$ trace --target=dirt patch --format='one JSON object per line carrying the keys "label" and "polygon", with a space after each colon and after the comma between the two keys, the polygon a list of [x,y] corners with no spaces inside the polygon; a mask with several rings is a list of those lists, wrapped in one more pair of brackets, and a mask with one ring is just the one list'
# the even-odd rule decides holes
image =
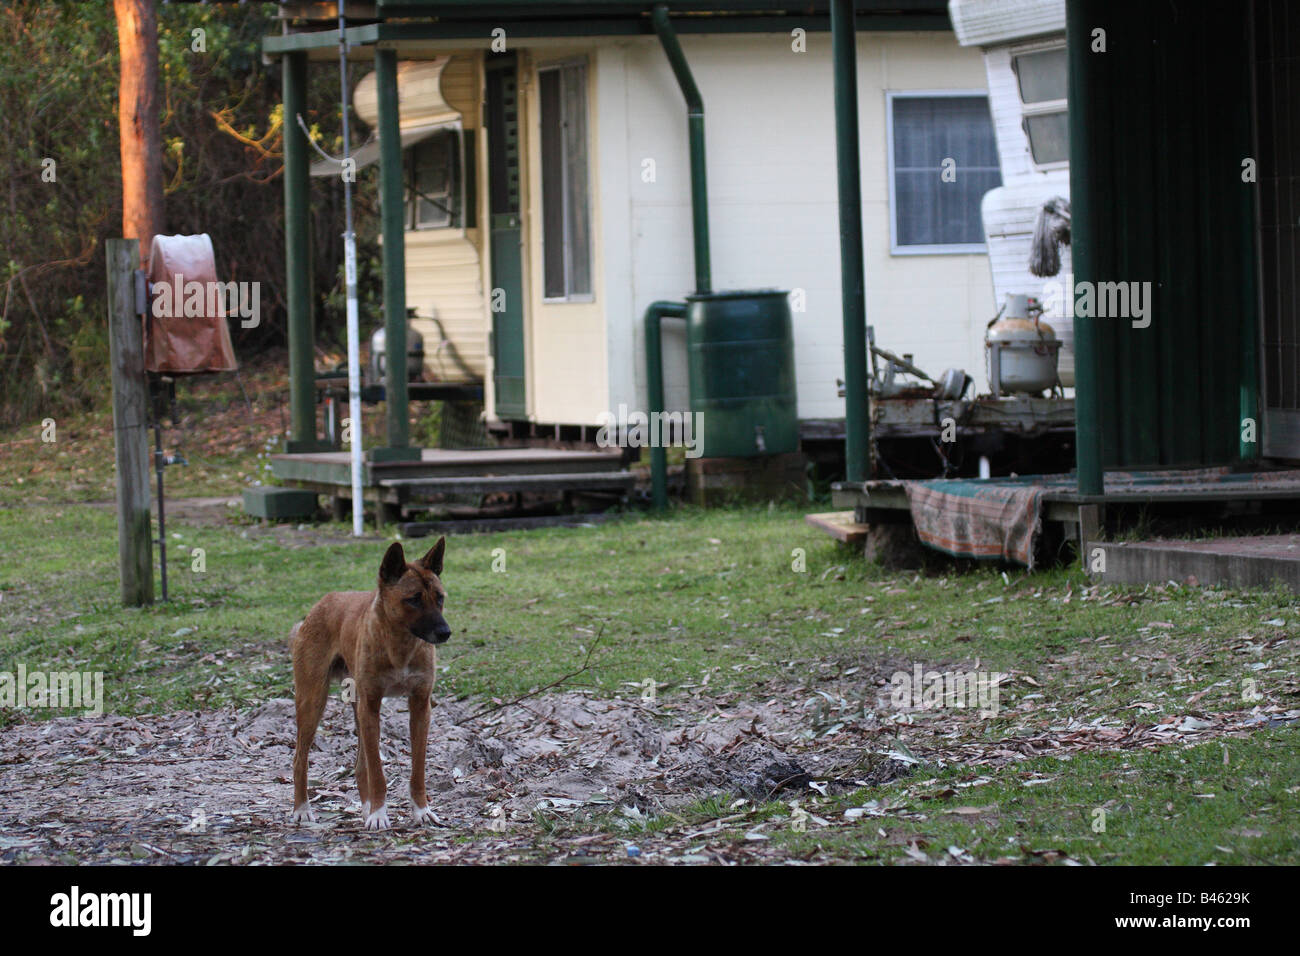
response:
{"label": "dirt patch", "polygon": [[[292,701],[277,698],[250,712],[183,713],[138,717],[62,718],[7,729],[0,776],[0,860],[11,861],[20,853],[34,861],[140,859],[203,863],[212,858],[335,859],[384,841],[362,831],[352,770],[356,750],[351,711],[336,697],[331,700],[312,754],[311,780],[318,825],[289,826],[294,721]],[[430,799],[442,828],[411,825],[407,783],[410,761],[405,701],[385,701],[381,741],[396,835],[417,841],[401,852],[446,849],[451,838],[474,834],[490,838],[540,817],[618,813],[648,815],[714,793],[747,793],[757,799],[834,774],[826,755],[803,758],[812,773],[783,752],[792,738],[789,719],[774,706],[745,706],[689,717],[633,701],[603,700],[570,691],[528,701],[476,720],[470,717],[483,704],[439,698],[433,711],[428,766]]]}
{"label": "dirt patch", "polygon": [[[813,797],[843,789],[880,785],[921,765],[932,768],[953,762],[992,766],[1050,753],[1160,745],[1243,731],[1269,723],[1237,715],[1127,727],[1083,727],[1010,740],[975,742],[950,720],[943,734],[936,722],[884,723],[862,707],[822,730],[828,715],[811,704],[835,696],[795,688],[763,703],[698,698],[670,704],[596,698],[574,691],[539,697],[475,719],[483,702],[435,699],[428,762],[430,800],[439,825],[417,826],[410,822],[408,730],[404,701],[385,701],[381,736],[394,829],[378,834],[363,831],[352,773],[355,749],[351,712],[335,695],[328,707],[311,761],[313,804],[320,822],[300,827],[289,824],[294,723],[292,701],[277,698],[252,711],[62,718],[7,728],[0,763],[0,862],[323,862],[408,860],[422,862],[629,859],[631,841],[606,824],[574,829],[562,824],[602,817],[640,821],[712,795],[755,803]],[[709,862],[716,858],[685,850],[713,830],[643,835],[635,851],[645,859]],[[763,843],[730,842],[730,859],[763,859]]]}

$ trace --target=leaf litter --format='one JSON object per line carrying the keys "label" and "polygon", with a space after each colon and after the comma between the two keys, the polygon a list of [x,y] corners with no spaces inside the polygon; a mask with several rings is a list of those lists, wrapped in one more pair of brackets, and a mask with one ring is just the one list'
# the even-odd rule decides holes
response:
{"label": "leaf litter", "polygon": [[[905,812],[902,801],[869,801],[859,812],[819,811],[835,795],[955,764],[991,768],[1045,755],[1189,744],[1293,721],[1300,715],[1274,705],[1237,713],[1172,715],[1150,723],[1131,710],[1128,723],[1071,720],[1060,726],[987,740],[978,713],[953,709],[891,714],[885,668],[863,668],[831,693],[799,684],[765,687],[763,702],[699,691],[651,701],[608,698],[562,689],[483,713],[481,701],[435,697],[429,743],[428,790],[437,825],[418,826],[410,822],[408,717],[404,700],[385,701],[380,738],[394,829],[377,834],[363,830],[353,777],[355,738],[350,708],[332,696],[311,756],[311,792],[319,823],[296,827],[288,821],[295,728],[292,700],[274,698],[253,709],[126,716],[67,717],[6,727],[0,767],[0,862],[88,863],[599,862],[729,863],[788,859],[756,812],[780,800],[814,827],[849,826]],[[718,796],[732,807],[707,824],[689,823],[674,811]],[[930,860],[951,865],[972,859],[963,851]],[[979,808],[962,806],[944,812],[975,815]]]}

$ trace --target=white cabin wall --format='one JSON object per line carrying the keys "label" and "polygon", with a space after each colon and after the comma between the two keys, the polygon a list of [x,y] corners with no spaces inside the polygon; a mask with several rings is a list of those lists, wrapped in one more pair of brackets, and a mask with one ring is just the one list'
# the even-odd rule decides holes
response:
{"label": "white cabin wall", "polygon": [[[713,284],[716,290],[768,287],[804,290],[807,311],[793,314],[799,414],[802,418],[843,417],[844,401],[836,396],[835,380],[843,375],[833,93],[829,34],[809,33],[806,53],[793,53],[789,34],[682,36],[681,41],[705,102]],[[601,85],[599,129],[610,406],[646,407],[642,315],[655,299],[680,299],[694,289],[686,108],[657,39],[638,38],[602,44],[595,74]],[[980,51],[960,48],[951,33],[859,34],[859,91],[867,314],[881,346],[914,354],[918,364],[935,374],[950,366],[963,367],[984,387],[982,335],[993,298],[988,259],[984,254],[890,255],[886,93],[891,90],[986,90],[986,76]],[[679,323],[665,323],[664,365],[669,408],[687,407],[685,342]],[[645,159],[655,160],[654,182],[641,179]]]}

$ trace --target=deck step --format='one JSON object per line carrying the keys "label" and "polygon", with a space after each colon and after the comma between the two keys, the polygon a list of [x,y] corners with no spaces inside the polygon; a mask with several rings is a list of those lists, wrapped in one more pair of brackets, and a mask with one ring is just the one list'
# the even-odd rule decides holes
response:
{"label": "deck step", "polygon": [[868,532],[868,525],[857,523],[854,519],[854,511],[844,511],[809,514],[805,516],[806,523],[824,531],[841,542],[854,545],[865,542]]}
{"label": "deck step", "polygon": [[403,490],[415,494],[469,493],[571,491],[598,489],[617,489],[630,490],[638,480],[632,471],[619,471],[576,473],[461,476],[382,479],[380,487]]}

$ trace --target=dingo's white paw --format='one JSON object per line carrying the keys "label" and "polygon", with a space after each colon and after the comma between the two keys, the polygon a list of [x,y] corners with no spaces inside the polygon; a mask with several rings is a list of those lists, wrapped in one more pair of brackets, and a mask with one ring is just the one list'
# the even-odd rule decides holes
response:
{"label": "dingo's white paw", "polygon": [[413,821],[416,825],[427,823],[425,822],[438,824],[439,822],[431,806],[427,805],[423,807],[415,806],[413,809]]}
{"label": "dingo's white paw", "polygon": [[291,822],[296,823],[312,823],[316,822],[317,818],[309,803],[306,803],[294,809],[291,815]]}
{"label": "dingo's white paw", "polygon": [[386,807],[387,806],[381,805],[374,811],[368,813],[365,823],[366,830],[380,830],[387,829],[390,825]]}

